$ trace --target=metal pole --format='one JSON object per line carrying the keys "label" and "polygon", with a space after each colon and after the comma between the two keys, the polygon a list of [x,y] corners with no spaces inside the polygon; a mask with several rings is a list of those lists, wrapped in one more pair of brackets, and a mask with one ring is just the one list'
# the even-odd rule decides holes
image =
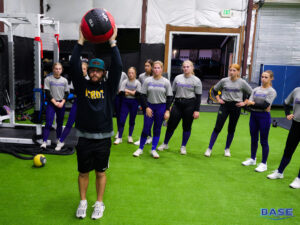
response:
{"label": "metal pole", "polygon": [[247,17],[245,40],[244,50],[243,59],[242,73],[242,77],[244,77],[246,74],[247,66],[248,50],[249,46],[250,32],[251,24],[252,14],[253,4],[253,0],[249,0],[248,2]]}

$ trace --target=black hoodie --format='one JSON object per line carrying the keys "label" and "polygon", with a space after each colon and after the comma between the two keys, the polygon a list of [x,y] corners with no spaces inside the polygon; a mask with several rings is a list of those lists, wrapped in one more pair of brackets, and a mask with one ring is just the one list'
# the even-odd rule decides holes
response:
{"label": "black hoodie", "polygon": [[113,114],[113,100],[117,93],[122,70],[122,64],[120,54],[117,46],[113,47],[112,50],[111,65],[109,71],[109,76],[107,80],[102,79],[99,83],[94,83],[91,81],[84,78],[82,74],[82,69],[80,57],[82,48],[83,46],[77,43],[74,48],[70,62],[71,66],[71,77],[77,97],[77,110],[75,123],[75,127],[82,132],[93,133],[105,133],[113,131],[113,124],[112,120]]}

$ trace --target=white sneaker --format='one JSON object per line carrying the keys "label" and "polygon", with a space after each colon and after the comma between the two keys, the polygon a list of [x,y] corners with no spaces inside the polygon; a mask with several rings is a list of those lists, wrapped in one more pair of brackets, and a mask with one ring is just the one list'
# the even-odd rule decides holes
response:
{"label": "white sneaker", "polygon": [[117,139],[119,135],[119,132],[117,132],[115,136],[115,139]]}
{"label": "white sneaker", "polygon": [[116,140],[114,142],[115,145],[117,145],[121,143],[122,143],[122,138],[116,138]]}
{"label": "white sneaker", "polygon": [[163,143],[163,144],[158,147],[157,149],[158,151],[162,151],[169,148],[169,146],[168,145]]}
{"label": "white sneaker", "polygon": [[91,217],[93,219],[98,219],[102,217],[103,215],[103,213],[105,209],[104,203],[103,202],[95,201],[97,202],[93,205],[94,209],[94,210]]}
{"label": "white sneaker", "polygon": [[251,158],[247,159],[246,161],[242,162],[242,165],[246,166],[255,165],[256,165],[256,159],[254,160]]}
{"label": "white sneaker", "polygon": [[58,141],[57,146],[56,145],[55,151],[60,151],[65,144],[66,143]]}
{"label": "white sneaker", "polygon": [[261,162],[255,170],[257,172],[263,172],[267,170],[267,164],[262,163]]}
{"label": "white sneaker", "polygon": [[160,157],[156,150],[152,150],[151,153],[151,155],[154,157],[152,158],[158,159]]}
{"label": "white sneaker", "polygon": [[152,138],[153,137],[149,136],[146,141],[146,144],[151,144],[152,142]]}
{"label": "white sneaker", "polygon": [[291,188],[299,189],[300,187],[300,178],[298,177],[296,177],[293,182],[289,185]]}
{"label": "white sneaker", "polygon": [[267,178],[272,179],[282,179],[284,177],[283,174],[284,173],[279,173],[278,170],[274,170],[276,171],[273,171],[273,173],[268,175]]}
{"label": "white sneaker", "polygon": [[41,148],[46,149],[47,145],[47,142],[43,142],[40,147]]}
{"label": "white sneaker", "polygon": [[136,150],[133,154],[133,156],[138,157],[142,154],[143,154],[143,150],[139,148],[139,149]]}
{"label": "white sneaker", "polygon": [[208,147],[204,155],[207,157],[210,157],[212,152],[213,151],[209,148]]}
{"label": "white sneaker", "polygon": [[86,216],[87,204],[87,200],[81,200],[77,209],[76,213],[76,217],[79,218],[85,218]]}
{"label": "white sneaker", "polygon": [[225,148],[224,156],[226,157],[230,157],[231,156],[230,151],[230,149],[228,147],[226,150]]}
{"label": "white sneaker", "polygon": [[133,139],[132,136],[128,136],[128,143],[133,143]]}
{"label": "white sneaker", "polygon": [[185,146],[181,146],[180,150],[180,154],[185,155],[187,154],[186,149],[186,147]]}
{"label": "white sneaker", "polygon": [[139,140],[135,142],[134,141],[134,145],[135,145],[139,146],[140,144],[140,140]]}

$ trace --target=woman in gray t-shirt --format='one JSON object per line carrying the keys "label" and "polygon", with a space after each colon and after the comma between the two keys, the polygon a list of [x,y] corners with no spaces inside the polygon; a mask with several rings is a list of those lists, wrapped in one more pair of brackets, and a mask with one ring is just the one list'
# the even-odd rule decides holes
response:
{"label": "woman in gray t-shirt", "polygon": [[186,155],[186,145],[188,141],[191,134],[191,130],[192,124],[194,119],[198,119],[201,99],[202,89],[202,84],[199,78],[194,75],[194,68],[193,63],[189,60],[184,61],[182,66],[183,74],[177,75],[174,80],[172,86],[173,92],[175,96],[175,101],[171,110],[171,114],[168,123],[164,141],[162,145],[158,147],[158,150],[168,149],[168,143],[179,123],[182,118],[182,130],[183,128],[182,141],[180,151],[182,155]]}
{"label": "woman in gray t-shirt", "polygon": [[155,61],[153,64],[153,76],[146,79],[142,86],[141,90],[142,106],[145,112],[144,119],[144,125],[140,140],[140,147],[133,154],[133,156],[138,157],[143,153],[143,149],[146,142],[147,137],[149,134],[153,124],[153,135],[152,148],[151,155],[155,158],[159,158],[159,154],[155,151],[160,137],[161,127],[164,119],[167,120],[170,115],[170,107],[173,95],[171,86],[170,81],[162,76],[163,67],[163,63],[160,61]]}
{"label": "woman in gray t-shirt", "polygon": [[[248,100],[249,99],[243,100],[243,93],[250,96],[252,92],[252,89],[246,81],[240,78],[239,74],[240,72],[240,66],[237,64],[231,64],[229,71],[229,77],[224,78],[217,83],[214,88],[214,92],[217,100],[220,104],[220,106],[215,127],[211,136],[209,146],[204,155],[210,158],[212,150],[214,144],[219,134],[222,129],[227,118],[229,116],[228,132],[224,155],[227,157],[231,157],[230,150],[230,146],[233,139],[236,126],[240,115],[241,107],[245,106]],[[218,91],[222,91],[222,96],[218,96]]]}
{"label": "woman in gray t-shirt", "polygon": [[[286,144],[282,158],[279,166],[277,170],[276,170],[271,174],[267,176],[270,179],[279,179],[283,178],[283,173],[285,169],[289,163],[299,143],[300,139],[300,87],[298,87],[293,90],[285,100],[284,105],[286,117],[288,120],[292,120],[292,125],[289,132],[287,139]],[[298,175],[290,185],[290,187],[299,189],[300,187],[300,169]],[[292,102],[293,106],[293,113],[290,112],[290,107],[289,107]]]}
{"label": "woman in gray t-shirt", "polygon": [[138,108],[138,101],[136,97],[136,93],[141,91],[141,86],[140,82],[136,79],[136,71],[135,67],[130,67],[128,70],[128,79],[124,80],[121,85],[120,90],[120,94],[122,97],[120,115],[120,120],[118,130],[118,137],[115,141],[114,144],[118,144],[122,143],[122,137],[126,120],[126,119],[129,113],[129,126],[128,143],[133,143],[132,134],[134,129],[135,123],[135,119],[137,114]]}
{"label": "woman in gray t-shirt", "polygon": [[274,78],[273,72],[271,70],[267,70],[261,74],[261,81],[262,85],[254,89],[250,97],[247,105],[250,106],[251,113],[250,120],[251,149],[251,158],[241,163],[245,166],[256,165],[256,154],[258,146],[259,134],[260,136],[260,141],[262,148],[262,161],[254,171],[263,172],[267,170],[267,160],[269,153],[269,147],[268,140],[269,132],[271,124],[271,120],[270,109],[273,102],[277,95],[277,94],[274,88],[272,88],[272,81]]}
{"label": "woman in gray t-shirt", "polygon": [[[152,76],[153,60],[151,59],[147,59],[144,64],[144,68],[145,72],[141,74],[139,74],[138,79],[140,82],[142,86],[144,82],[147,78],[148,78]],[[151,144],[152,141],[151,130],[147,138],[146,143],[147,144]],[[140,140],[137,141],[133,143],[136,145],[139,146],[140,144]]]}
{"label": "woman in gray t-shirt", "polygon": [[68,96],[68,83],[67,79],[61,76],[62,71],[63,69],[61,63],[55,63],[53,66],[53,74],[47,77],[44,82],[44,87],[46,94],[47,102],[48,104],[46,110],[46,124],[43,133],[43,142],[40,148],[46,148],[47,144],[47,141],[54,118],[55,113],[56,115],[56,120],[57,126],[56,131],[57,139],[59,139],[62,133],[62,128],[65,111],[65,103]]}

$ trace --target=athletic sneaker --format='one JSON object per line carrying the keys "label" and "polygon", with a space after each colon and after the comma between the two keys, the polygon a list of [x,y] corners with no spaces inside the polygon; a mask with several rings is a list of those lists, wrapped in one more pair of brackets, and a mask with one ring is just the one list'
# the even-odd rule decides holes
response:
{"label": "athletic sneaker", "polygon": [[273,171],[273,173],[268,175],[267,178],[272,179],[282,179],[284,177],[283,174],[284,173],[279,173],[278,170],[274,170],[276,171]]}
{"label": "athletic sneaker", "polygon": [[208,147],[204,155],[207,157],[210,157],[212,152],[213,151],[209,148]]}
{"label": "athletic sneaker", "polygon": [[133,139],[132,136],[128,136],[128,143],[133,143]]}
{"label": "athletic sneaker", "polygon": [[185,155],[187,154],[186,150],[186,146],[181,146],[180,150],[180,154]]}
{"label": "athletic sneaker", "polygon": [[102,217],[103,215],[103,213],[105,209],[104,203],[103,202],[95,201],[97,202],[93,205],[94,209],[94,210],[91,217],[93,219],[98,219]]}
{"label": "athletic sneaker", "polygon": [[157,149],[158,151],[162,151],[169,148],[169,146],[168,145],[163,143],[163,144],[158,147]]}
{"label": "athletic sneaker", "polygon": [[226,157],[230,157],[231,156],[230,151],[230,149],[228,147],[226,150],[225,148],[224,156]]}
{"label": "athletic sneaker", "polygon": [[246,161],[242,162],[242,165],[246,166],[255,165],[256,165],[256,159],[254,160],[251,158],[247,159]]}
{"label": "athletic sneaker", "polygon": [[263,163],[260,163],[256,169],[254,170],[257,172],[263,172],[267,170],[267,164]]}
{"label": "athletic sneaker", "polygon": [[55,151],[60,151],[65,144],[66,143],[58,141],[57,146],[56,145]]}
{"label": "athletic sneaker", "polygon": [[298,177],[297,176],[294,180],[289,186],[293,188],[298,189],[300,188],[300,178]]}
{"label": "athletic sneaker", "polygon": [[143,150],[139,148],[139,149],[136,150],[133,154],[133,156],[138,157],[142,154],[143,154]]}
{"label": "athletic sneaker", "polygon": [[152,138],[153,137],[149,136],[146,141],[146,144],[151,144],[152,142]]}
{"label": "athletic sneaker", "polygon": [[135,145],[139,146],[140,144],[140,140],[139,140],[135,142],[134,141],[134,145]]}
{"label": "athletic sneaker", "polygon": [[115,145],[117,145],[121,143],[122,143],[122,138],[116,138],[116,140],[114,142]]}
{"label": "athletic sneaker", "polygon": [[156,150],[152,150],[151,153],[151,155],[154,157],[152,158],[158,159],[159,157],[159,155]]}
{"label": "athletic sneaker", "polygon": [[79,218],[85,218],[86,216],[87,204],[87,200],[81,200],[77,209],[76,213],[76,217]]}
{"label": "athletic sneaker", "polygon": [[117,139],[119,135],[119,132],[117,132],[115,136],[115,139]]}
{"label": "athletic sneaker", "polygon": [[47,142],[43,142],[40,147],[41,148],[46,149],[47,145]]}

